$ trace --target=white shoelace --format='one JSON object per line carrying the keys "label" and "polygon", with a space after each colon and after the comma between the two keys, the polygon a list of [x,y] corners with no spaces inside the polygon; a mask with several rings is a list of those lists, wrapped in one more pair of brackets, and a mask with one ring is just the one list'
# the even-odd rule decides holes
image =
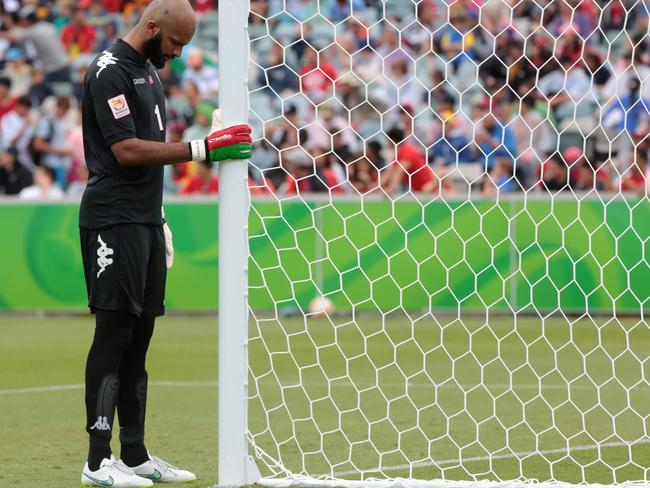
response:
{"label": "white shoelace", "polygon": [[161,473],[171,471],[179,469],[178,468],[155,456],[151,456],[151,460],[160,468]]}
{"label": "white shoelace", "polygon": [[105,464],[104,467],[113,473],[132,475],[135,473],[129,468],[127,466],[120,463],[116,460],[111,460],[110,463]]}

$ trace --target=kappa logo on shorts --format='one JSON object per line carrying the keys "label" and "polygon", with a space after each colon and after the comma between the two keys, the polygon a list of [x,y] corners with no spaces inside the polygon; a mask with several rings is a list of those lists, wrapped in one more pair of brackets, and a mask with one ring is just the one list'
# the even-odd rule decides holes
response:
{"label": "kappa logo on shorts", "polygon": [[124,94],[121,94],[108,100],[108,103],[115,119],[119,119],[128,115],[131,113],[129,106]]}
{"label": "kappa logo on shorts", "polygon": [[98,242],[100,246],[97,251],[97,257],[98,255],[97,263],[100,268],[97,274],[97,279],[104,272],[106,268],[113,263],[113,259],[108,256],[113,256],[114,252],[113,249],[109,248],[106,243],[102,240],[101,235],[98,235]]}

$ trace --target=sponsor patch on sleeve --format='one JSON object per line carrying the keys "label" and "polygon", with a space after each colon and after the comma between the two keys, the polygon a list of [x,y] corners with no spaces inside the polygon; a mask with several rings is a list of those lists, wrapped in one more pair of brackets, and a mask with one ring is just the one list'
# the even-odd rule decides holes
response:
{"label": "sponsor patch on sleeve", "polygon": [[131,112],[124,94],[121,94],[108,100],[108,103],[115,119],[119,119],[131,114]]}

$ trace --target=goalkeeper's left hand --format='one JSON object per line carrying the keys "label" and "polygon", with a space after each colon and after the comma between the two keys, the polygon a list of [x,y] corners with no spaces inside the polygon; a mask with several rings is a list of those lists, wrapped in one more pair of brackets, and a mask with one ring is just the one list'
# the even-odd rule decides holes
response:
{"label": "goalkeeper's left hand", "polygon": [[166,265],[167,269],[171,268],[173,264],[174,260],[174,252],[172,234],[171,230],[165,218],[164,208],[160,210],[162,210],[163,224],[163,228],[165,243]]}
{"label": "goalkeeper's left hand", "polygon": [[252,146],[251,127],[245,124],[243,124],[213,131],[203,140],[197,140],[190,142],[193,161],[220,161],[230,159],[250,159],[252,152]]}

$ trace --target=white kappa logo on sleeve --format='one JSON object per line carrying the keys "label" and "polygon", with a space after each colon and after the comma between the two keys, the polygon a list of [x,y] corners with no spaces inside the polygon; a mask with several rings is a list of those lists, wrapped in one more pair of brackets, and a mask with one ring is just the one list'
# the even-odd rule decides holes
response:
{"label": "white kappa logo on sleeve", "polygon": [[105,69],[110,65],[115,65],[119,59],[114,56],[110,51],[104,51],[97,61],[97,65],[99,69],[96,74],[96,78],[98,78],[101,72]]}
{"label": "white kappa logo on sleeve", "polygon": [[98,242],[100,246],[97,251],[97,263],[100,268],[97,274],[97,279],[104,272],[106,268],[113,263],[113,259],[108,256],[113,256],[114,252],[113,249],[109,248],[106,243],[102,240],[101,235],[98,235]]}
{"label": "white kappa logo on sleeve", "polygon": [[115,119],[119,119],[124,117],[130,115],[130,109],[127,101],[123,93],[117,96],[107,100]]}

